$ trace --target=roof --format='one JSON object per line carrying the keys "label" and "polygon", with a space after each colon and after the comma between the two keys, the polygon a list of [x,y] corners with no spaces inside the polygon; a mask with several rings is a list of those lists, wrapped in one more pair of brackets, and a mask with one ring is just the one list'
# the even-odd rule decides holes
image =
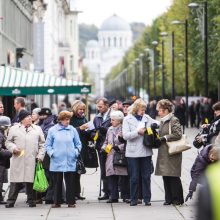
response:
{"label": "roof", "polygon": [[101,26],[100,31],[131,31],[131,29],[129,23],[128,23],[123,19],[114,14],[114,15],[108,18],[103,22]]}
{"label": "roof", "polygon": [[67,80],[67,79],[48,74],[35,72],[30,71],[11,67],[7,66],[0,66],[0,96],[28,95],[59,94],[86,94],[91,93],[91,85],[86,83],[73,81],[74,80]]}

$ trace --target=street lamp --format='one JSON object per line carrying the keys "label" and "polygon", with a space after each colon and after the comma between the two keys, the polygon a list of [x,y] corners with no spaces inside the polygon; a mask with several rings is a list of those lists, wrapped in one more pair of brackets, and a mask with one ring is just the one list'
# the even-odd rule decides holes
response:
{"label": "street lamp", "polygon": [[[162,39],[162,43],[161,41],[162,47],[162,98],[166,97],[165,96],[165,69],[164,54],[164,39]],[[159,35],[163,38],[169,36],[168,35],[167,32],[163,32]]]}
{"label": "street lamp", "polygon": [[158,42],[157,41],[153,41],[152,43],[153,47],[153,66],[154,80],[154,84],[153,82],[154,88],[154,99],[155,101],[157,96],[156,89],[156,47],[158,44]]}
{"label": "street lamp", "polygon": [[140,67],[140,72],[141,84],[140,82],[141,86],[140,86],[142,90],[142,97],[144,100],[144,83],[145,79],[144,75],[143,71],[144,73],[143,68],[143,59],[144,55],[142,52],[139,56],[140,64],[139,69]]}
{"label": "street lamp", "polygon": [[188,95],[189,97],[188,90],[188,22],[187,18],[184,22],[176,20],[171,22],[171,24],[176,25],[184,25],[185,29],[185,91],[186,107],[186,127],[188,127]]}
{"label": "street lamp", "polygon": [[144,49],[144,50],[146,53],[147,58],[146,61],[147,69],[146,67],[147,77],[147,91],[149,99],[150,101],[150,66],[149,61],[150,63],[150,59],[151,51],[153,54],[153,51],[151,49],[147,48]]}
{"label": "street lamp", "polygon": [[140,97],[140,93],[139,95],[140,91],[140,76],[138,68],[138,64],[140,60],[138,59],[140,58],[136,58],[135,61],[135,92],[136,90],[135,95],[136,97]]}
{"label": "street lamp", "polygon": [[202,38],[204,42],[204,80],[205,96],[208,97],[208,73],[209,69],[208,64],[208,5],[207,1],[203,1],[205,2],[197,3],[191,3],[187,6],[190,8],[194,10],[196,10],[197,16],[198,16],[199,26]]}
{"label": "street lamp", "polygon": [[175,48],[174,50],[175,46],[175,33],[173,30],[172,35],[172,98],[174,101],[175,97]]}

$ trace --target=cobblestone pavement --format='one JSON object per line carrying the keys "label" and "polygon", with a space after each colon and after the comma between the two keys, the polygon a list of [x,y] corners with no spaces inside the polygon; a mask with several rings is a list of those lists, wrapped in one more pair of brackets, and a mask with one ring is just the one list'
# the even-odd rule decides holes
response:
{"label": "cobblestone pavement", "polygon": [[[163,178],[152,175],[152,206],[147,207],[142,204],[131,208],[130,206],[121,202],[116,204],[106,204],[104,201],[100,202],[97,200],[99,188],[99,172],[94,169],[88,169],[86,174],[82,176],[82,194],[86,196],[86,200],[77,202],[77,206],[75,209],[69,208],[65,205],[58,209],[51,209],[51,205],[39,205],[35,208],[28,208],[25,203],[26,198],[24,193],[20,193],[16,203],[15,208],[7,209],[0,205],[0,220],[41,220],[58,220],[69,219],[91,220],[95,219],[132,220],[138,219],[139,220],[143,219],[160,220],[186,220],[195,219],[195,208],[196,194],[192,200],[181,206],[163,206],[164,198],[164,193],[162,179]],[[190,170],[198,151],[193,147],[192,149],[183,153],[182,181],[184,190],[184,197],[186,196],[191,178],[190,177]],[[187,129],[186,132],[191,143],[192,143],[193,139],[198,132],[198,129]],[[153,156],[153,160],[155,164],[157,154],[156,149]]]}

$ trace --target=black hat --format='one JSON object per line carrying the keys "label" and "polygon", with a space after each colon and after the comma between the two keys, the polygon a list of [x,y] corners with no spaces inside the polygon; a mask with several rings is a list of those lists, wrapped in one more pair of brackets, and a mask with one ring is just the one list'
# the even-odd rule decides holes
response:
{"label": "black hat", "polygon": [[110,107],[117,102],[115,101],[117,100],[113,99],[109,101],[109,107]]}
{"label": "black hat", "polygon": [[130,107],[133,103],[133,101],[131,100],[126,100],[121,104],[124,105],[130,105]]}
{"label": "black hat", "polygon": [[31,113],[25,110],[21,110],[18,117],[18,122],[21,122],[25,117],[26,119],[26,117],[31,115]]}
{"label": "black hat", "polygon": [[51,109],[47,108],[41,108],[41,111],[37,114],[42,115],[52,115]]}

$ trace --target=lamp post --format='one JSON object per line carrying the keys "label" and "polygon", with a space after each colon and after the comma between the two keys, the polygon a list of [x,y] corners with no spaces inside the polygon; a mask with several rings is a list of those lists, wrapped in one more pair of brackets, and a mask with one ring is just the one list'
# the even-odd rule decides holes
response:
{"label": "lamp post", "polygon": [[172,98],[174,101],[175,97],[175,48],[174,50],[175,46],[175,34],[173,30],[172,35]]}
{"label": "lamp post", "polygon": [[152,43],[153,47],[153,66],[154,80],[153,79],[154,91],[153,89],[154,93],[154,99],[155,101],[157,96],[156,85],[156,47],[158,44],[158,42],[157,41],[153,41]]}
{"label": "lamp post", "polygon": [[143,59],[144,55],[142,52],[139,56],[139,64],[140,62],[139,69],[141,82],[140,85],[141,83],[140,87],[142,90],[142,99],[144,99],[144,84],[145,80],[143,68]]}
{"label": "lamp post", "polygon": [[[165,65],[164,58],[165,60],[164,53],[164,39],[162,39],[162,43],[161,41],[162,47],[162,98],[166,97],[165,96]],[[159,35],[163,38],[169,36],[168,35],[167,32],[163,32]]]}
{"label": "lamp post", "polygon": [[190,8],[196,10],[198,17],[199,21],[199,25],[201,33],[202,38],[204,42],[204,85],[205,91],[204,93],[207,98],[208,96],[208,73],[209,69],[208,62],[208,2],[206,1],[199,3],[191,3],[187,6]]}
{"label": "lamp post", "polygon": [[149,99],[149,101],[151,96],[150,93],[150,63],[149,65],[150,61],[150,53],[152,52],[153,53],[151,49],[147,48],[145,48],[146,55],[147,57],[146,61],[147,63],[146,62],[147,66],[146,70],[147,74],[147,91]]}
{"label": "lamp post", "polygon": [[189,97],[188,90],[188,22],[187,18],[184,22],[178,21],[177,20],[172,22],[172,24],[176,25],[180,24],[184,25],[185,29],[185,91],[186,107],[186,127],[188,127],[188,95]]}
{"label": "lamp post", "polygon": [[135,61],[135,86],[136,84],[135,88],[136,87],[135,91],[136,89],[135,95],[136,97],[140,97],[140,76],[138,66],[140,60],[138,59],[140,58],[136,58]]}

